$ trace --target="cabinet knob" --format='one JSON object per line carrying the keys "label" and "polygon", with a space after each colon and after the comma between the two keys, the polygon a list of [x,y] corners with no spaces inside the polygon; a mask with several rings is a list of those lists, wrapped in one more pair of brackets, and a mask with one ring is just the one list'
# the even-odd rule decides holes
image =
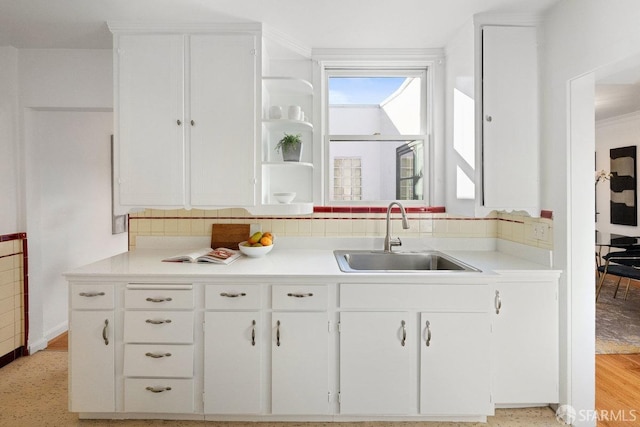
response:
{"label": "cabinet knob", "polygon": [[155,387],[149,386],[145,389],[154,393],[160,393],[165,391],[169,391],[173,388],[169,387],[165,387],[157,386]]}
{"label": "cabinet knob", "polygon": [[254,320],[252,320],[252,326],[251,341],[251,345],[254,346],[256,345],[256,321]]}
{"label": "cabinet knob", "polygon": [[170,297],[162,297],[154,298],[148,297],[150,298],[146,298],[146,301],[155,303],[168,302],[172,301],[172,298]]}
{"label": "cabinet knob", "polygon": [[170,353],[155,353],[147,352],[144,356],[158,359],[157,358],[171,357],[172,354]]}
{"label": "cabinet knob", "polygon": [[243,293],[232,293],[222,292],[224,293],[220,293],[220,296],[229,298],[233,298],[242,297],[246,296],[246,293],[242,292]]}
{"label": "cabinet knob", "polygon": [[276,345],[279,346],[280,346],[280,323],[279,319],[276,324],[277,325],[276,330]]}
{"label": "cabinet knob", "polygon": [[194,126],[195,125],[195,121],[193,120],[190,121],[191,126]]}
{"label": "cabinet knob", "polygon": [[179,118],[176,122],[178,126],[181,126],[182,122]]}
{"label": "cabinet knob", "polygon": [[167,323],[167,324],[173,322],[169,319],[165,319],[167,320],[161,319],[146,319],[146,323],[148,323],[156,325]]}
{"label": "cabinet knob", "polygon": [[492,116],[490,115],[486,115],[485,118],[486,121],[488,122],[492,122]]}
{"label": "cabinet knob", "polygon": [[401,322],[402,334],[401,346],[405,347],[406,341],[407,332],[406,329],[406,323],[403,319]]}
{"label": "cabinet knob", "polygon": [[501,301],[500,294],[498,290],[496,290],[495,293],[494,303],[496,314],[500,314],[501,306]]}
{"label": "cabinet knob", "polygon": [[79,295],[85,297],[90,297],[103,296],[106,294],[103,292],[80,292]]}
{"label": "cabinet knob", "polygon": [[287,296],[297,298],[313,297],[313,293],[288,293]]}

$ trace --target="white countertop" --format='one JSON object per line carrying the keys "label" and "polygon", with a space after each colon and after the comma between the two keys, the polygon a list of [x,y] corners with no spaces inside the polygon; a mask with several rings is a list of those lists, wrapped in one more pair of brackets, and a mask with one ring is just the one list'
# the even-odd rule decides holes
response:
{"label": "white countertop", "polygon": [[[278,276],[283,279],[305,278],[338,282],[384,281],[391,277],[409,282],[429,282],[433,279],[440,281],[466,281],[467,278],[477,280],[479,276],[490,277],[499,274],[515,274],[544,273],[556,276],[561,273],[537,262],[495,250],[439,250],[481,270],[481,272],[451,272],[439,271],[392,273],[345,273],[340,270],[333,253],[333,248],[316,248],[302,249],[300,244],[276,244],[271,252],[260,258],[251,258],[242,256],[229,265],[200,263],[184,263],[162,262],[163,258],[190,251],[177,248],[152,249],[142,248],[120,254],[73,270],[64,275],[70,280],[102,280],[107,278],[130,281],[143,278],[166,281],[178,278],[196,280],[224,279],[228,280],[249,279],[253,282],[257,279]],[[408,245],[403,250],[416,250],[415,246]],[[363,249],[373,249],[368,242]],[[339,246],[334,249],[344,249],[346,246]],[[403,251],[401,247],[393,251]],[[354,244],[348,244],[350,250]]]}

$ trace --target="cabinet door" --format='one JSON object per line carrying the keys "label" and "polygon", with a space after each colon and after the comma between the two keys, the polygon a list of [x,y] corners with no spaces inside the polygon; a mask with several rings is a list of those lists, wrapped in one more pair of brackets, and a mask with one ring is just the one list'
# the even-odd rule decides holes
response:
{"label": "cabinet door", "polygon": [[329,413],[328,390],[328,317],[326,312],[301,313],[291,312],[273,312],[272,320],[272,414],[305,414],[310,415],[325,414]]}
{"label": "cabinet door", "polygon": [[384,415],[409,413],[415,394],[412,390],[410,378],[412,356],[415,352],[415,330],[410,329],[408,312],[342,312],[340,316],[340,410],[341,414],[369,414]]}
{"label": "cabinet door", "polygon": [[191,35],[190,41],[190,147],[191,205],[196,206],[251,206],[255,204],[255,165],[256,107],[256,40],[253,35]]}
{"label": "cabinet door", "polygon": [[483,49],[482,54],[483,132],[483,205],[488,208],[528,209],[533,210],[539,206],[538,139],[537,59],[536,28],[530,27],[484,26],[482,36]]}
{"label": "cabinet door", "polygon": [[115,412],[115,406],[114,329],[114,315],[112,311],[72,311],[70,320],[69,353],[70,378],[69,382],[70,410],[74,412]]}
{"label": "cabinet door", "polygon": [[204,412],[210,414],[237,414],[260,413],[261,384],[260,379],[261,374],[260,365],[261,345],[260,320],[258,312],[206,312],[205,320]]}
{"label": "cabinet door", "polygon": [[115,184],[119,185],[119,204],[127,206],[180,206],[184,204],[184,89],[184,38],[180,35],[119,35],[116,52],[117,66],[115,75],[116,87],[116,113],[118,168]]}
{"label": "cabinet door", "polygon": [[490,397],[489,328],[489,315],[485,313],[421,313],[420,366],[420,413],[427,415],[482,415],[491,413]]}
{"label": "cabinet door", "polygon": [[492,315],[493,331],[492,354],[493,370],[492,377],[494,402],[498,404],[558,403],[558,310],[556,281],[548,282],[508,283],[496,285],[494,292],[495,309]]}

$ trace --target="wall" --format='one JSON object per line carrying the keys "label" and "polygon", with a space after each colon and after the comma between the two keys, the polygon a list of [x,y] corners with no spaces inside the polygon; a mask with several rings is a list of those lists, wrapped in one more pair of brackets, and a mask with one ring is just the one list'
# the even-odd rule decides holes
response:
{"label": "wall", "polygon": [[0,47],[0,158],[2,162],[0,169],[0,223],[0,235],[21,231],[18,219],[18,171],[16,134],[18,91],[18,51],[11,47]]}
{"label": "wall", "polygon": [[445,53],[447,61],[445,95],[446,123],[446,191],[446,205],[449,212],[473,217],[475,213],[475,109],[474,104],[475,84],[475,76],[474,25],[470,19],[458,32],[447,45]]}
{"label": "wall", "polygon": [[[588,411],[594,408],[594,356],[595,349],[593,272],[595,267],[593,254],[594,208],[593,174],[594,130],[593,109],[594,101],[593,88],[595,80],[589,73],[640,53],[640,3],[634,0],[621,0],[613,2],[602,0],[562,0],[546,14],[539,42],[541,49],[541,142],[541,205],[554,210],[554,265],[565,272],[562,277],[559,297],[561,336],[561,399],[579,411]],[[595,425],[595,421],[581,418],[574,425]]]}
{"label": "wall", "polygon": [[[633,113],[596,122],[595,136],[596,154],[596,171],[604,170],[608,172],[611,170],[610,161],[610,149],[628,146],[638,146],[640,142],[640,112]],[[639,219],[638,226],[629,226],[610,223],[610,181],[604,181],[596,184],[596,212],[598,212],[596,226],[597,230],[607,233],[613,233],[632,236],[640,235],[640,209],[638,213]],[[636,170],[640,172],[640,152],[636,162]]]}
{"label": "wall", "polygon": [[21,178],[20,225],[29,237],[29,350],[33,352],[45,347],[48,340],[67,329],[67,285],[61,275],[64,271],[126,250],[126,234],[111,235],[110,160],[110,136],[112,132],[112,52],[108,50],[64,50],[19,50],[20,91],[19,95],[20,111],[19,153],[23,169]]}

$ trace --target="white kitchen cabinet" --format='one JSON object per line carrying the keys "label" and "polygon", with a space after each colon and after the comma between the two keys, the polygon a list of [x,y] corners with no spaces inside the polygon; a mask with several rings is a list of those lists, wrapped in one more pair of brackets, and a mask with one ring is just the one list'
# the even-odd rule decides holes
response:
{"label": "white kitchen cabinet", "polygon": [[491,409],[490,394],[490,368],[489,359],[490,349],[489,318],[487,313],[450,313],[422,312],[421,317],[420,366],[420,413],[427,415],[472,415],[488,413]]}
{"label": "white kitchen cabinet", "polygon": [[558,383],[559,367],[558,305],[557,296],[557,280],[529,282],[520,280],[513,280],[508,282],[498,283],[493,286],[494,307],[491,315],[492,327],[492,385],[494,402],[498,405],[523,405],[557,403],[559,399]]}
{"label": "white kitchen cabinet", "polygon": [[256,311],[240,312],[205,312],[204,355],[204,411],[208,414],[256,414],[261,412],[261,349],[266,345],[262,341],[262,323],[260,313]]}
{"label": "white kitchen cabinet", "polygon": [[272,320],[271,356],[272,360],[271,389],[271,413],[280,415],[289,414],[326,415],[330,412],[329,395],[328,317],[326,312],[273,312]]}
{"label": "white kitchen cabinet", "polygon": [[366,414],[397,415],[410,413],[414,392],[411,386],[412,363],[415,359],[416,333],[415,324],[408,312],[341,312],[340,318],[340,414],[362,415]]}
{"label": "white kitchen cabinet", "polygon": [[255,32],[204,33],[190,34],[128,33],[120,28],[112,29],[116,35],[114,41],[116,121],[115,168],[116,201],[125,211],[133,207],[152,207],[163,208],[190,207],[253,206],[256,199],[255,155],[259,45]]}
{"label": "white kitchen cabinet", "polygon": [[115,358],[114,285],[110,284],[72,284],[70,288],[70,294],[69,363],[69,407],[72,412],[115,412]]}
{"label": "white kitchen cabinet", "polygon": [[482,93],[481,113],[482,167],[482,195],[481,206],[489,211],[495,209],[526,210],[532,215],[539,216],[539,159],[538,100],[538,74],[536,28],[529,26],[502,26],[484,25],[482,29],[481,71]]}

